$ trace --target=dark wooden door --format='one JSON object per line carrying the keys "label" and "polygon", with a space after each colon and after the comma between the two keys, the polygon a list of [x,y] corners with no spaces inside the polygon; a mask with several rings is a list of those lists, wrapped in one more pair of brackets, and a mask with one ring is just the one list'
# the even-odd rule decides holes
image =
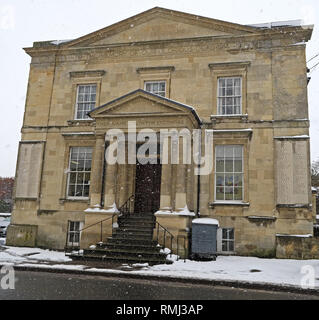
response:
{"label": "dark wooden door", "polygon": [[135,202],[134,208],[136,213],[154,213],[159,209],[160,205],[160,196],[161,174],[161,164],[143,164],[137,163],[136,166],[135,192]]}

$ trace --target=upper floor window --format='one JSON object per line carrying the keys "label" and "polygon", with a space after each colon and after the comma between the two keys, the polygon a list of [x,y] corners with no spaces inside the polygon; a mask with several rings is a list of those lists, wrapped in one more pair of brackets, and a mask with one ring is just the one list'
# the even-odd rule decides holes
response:
{"label": "upper floor window", "polygon": [[68,197],[77,197],[88,198],[89,196],[90,179],[92,158],[92,147],[72,147],[70,150],[70,155],[68,175],[68,184],[67,193]]}
{"label": "upper floor window", "polygon": [[242,201],[243,199],[243,146],[239,145],[220,145],[216,146],[215,153],[215,197],[216,201]]}
{"label": "upper floor window", "polygon": [[164,81],[146,81],[144,87],[145,91],[165,97],[166,93],[166,82]]}
{"label": "upper floor window", "polygon": [[75,119],[80,119],[78,120],[86,119],[90,119],[90,117],[86,114],[93,109],[94,109],[96,102],[96,97],[97,85],[95,84],[86,84],[84,85],[78,85],[77,89],[76,110],[75,115]]}
{"label": "upper floor window", "polygon": [[234,115],[242,113],[242,81],[241,77],[219,77],[218,80],[217,98],[218,104],[218,115]]}

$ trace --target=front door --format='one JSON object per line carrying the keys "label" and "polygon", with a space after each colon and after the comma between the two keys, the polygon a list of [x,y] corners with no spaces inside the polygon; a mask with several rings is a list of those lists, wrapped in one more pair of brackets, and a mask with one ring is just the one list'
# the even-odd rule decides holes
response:
{"label": "front door", "polygon": [[154,213],[159,209],[160,205],[160,195],[161,173],[161,164],[144,164],[137,163],[136,166],[135,192],[135,199],[134,212],[139,213]]}

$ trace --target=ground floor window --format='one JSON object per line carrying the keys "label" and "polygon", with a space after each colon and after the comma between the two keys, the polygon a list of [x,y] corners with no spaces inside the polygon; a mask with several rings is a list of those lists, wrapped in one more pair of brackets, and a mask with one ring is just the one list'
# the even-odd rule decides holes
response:
{"label": "ground floor window", "polygon": [[80,242],[80,232],[82,224],[82,222],[78,221],[69,221],[68,224],[68,245],[71,246],[79,246]]}
{"label": "ground floor window", "polygon": [[222,232],[221,247],[223,252],[233,252],[234,250],[234,228],[222,228]]}
{"label": "ground floor window", "polygon": [[78,198],[88,198],[89,196],[90,179],[92,158],[92,147],[72,147],[70,150],[70,157],[68,175],[68,189],[67,193],[68,197],[73,198],[77,197]]}
{"label": "ground floor window", "polygon": [[218,145],[215,149],[215,201],[243,201],[243,145]]}

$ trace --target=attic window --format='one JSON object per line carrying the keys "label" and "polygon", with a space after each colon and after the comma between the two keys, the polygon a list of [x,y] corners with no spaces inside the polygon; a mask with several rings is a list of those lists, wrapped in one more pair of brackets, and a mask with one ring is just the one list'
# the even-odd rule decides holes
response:
{"label": "attic window", "polygon": [[144,90],[151,93],[165,97],[166,93],[166,81],[146,81],[144,86]]}

